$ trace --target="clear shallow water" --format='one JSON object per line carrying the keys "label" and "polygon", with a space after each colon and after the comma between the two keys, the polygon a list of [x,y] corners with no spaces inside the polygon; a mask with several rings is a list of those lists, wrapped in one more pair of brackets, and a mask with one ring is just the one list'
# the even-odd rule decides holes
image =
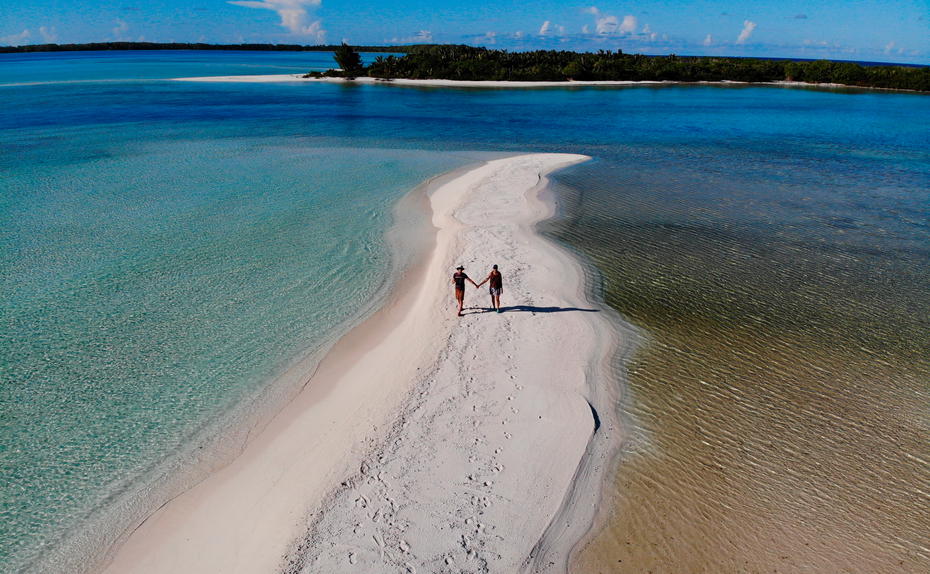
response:
{"label": "clear shallow water", "polygon": [[[564,216],[548,230],[586,254],[604,276],[605,300],[648,331],[653,342],[631,367],[632,393],[623,408],[636,425],[611,503],[632,519],[606,533],[634,526],[641,536],[629,541],[607,533],[597,545],[598,567],[621,560],[672,570],[769,565],[777,554],[825,539],[804,557],[808,565],[869,547],[850,532],[866,530],[889,561],[901,557],[906,571],[927,561],[915,548],[929,524],[917,490],[928,481],[927,454],[927,310],[930,99],[923,96],[756,88],[684,87],[510,91],[412,89],[384,86],[192,84],[142,79],[233,73],[273,73],[315,54],[111,53],[0,59],[0,84],[88,78],[88,83],[0,87],[0,206],[4,328],[0,359],[0,466],[11,479],[0,485],[0,565],[15,572],[102,513],[200,432],[251,398],[262,396],[273,373],[320,344],[386,281],[388,257],[382,239],[393,202],[422,179],[473,160],[469,151],[558,151],[586,153],[596,158],[557,177]],[[875,454],[860,464],[863,443]]]}
{"label": "clear shallow water", "polygon": [[[0,54],[0,87],[25,83],[66,83],[95,81],[104,82],[177,78],[175,77],[305,73],[311,71],[324,71],[336,66],[331,52],[272,52],[179,50],[175,51],[137,51],[125,52],[113,51],[16,54]],[[366,65],[380,54],[362,53],[362,59]]]}

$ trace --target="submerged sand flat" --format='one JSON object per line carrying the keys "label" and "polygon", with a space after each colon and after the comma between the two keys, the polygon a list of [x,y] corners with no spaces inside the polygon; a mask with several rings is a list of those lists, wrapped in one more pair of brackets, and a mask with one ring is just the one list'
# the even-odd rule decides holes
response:
{"label": "submerged sand flat", "polygon": [[[532,154],[490,161],[438,186],[429,196],[438,237],[430,259],[406,277],[394,302],[342,339],[319,367],[304,392],[251,442],[241,457],[151,516],[116,553],[108,572],[275,572],[343,572],[370,571],[471,572],[564,571],[572,548],[592,524],[607,458],[621,439],[613,408],[618,391],[607,372],[621,335],[617,323],[585,300],[583,270],[573,258],[532,231],[534,223],[552,214],[552,207],[538,198],[547,172],[588,159],[574,154]],[[467,288],[465,317],[455,317],[450,277],[459,262],[479,282],[496,262],[505,275],[504,314],[487,312],[487,289]]]}

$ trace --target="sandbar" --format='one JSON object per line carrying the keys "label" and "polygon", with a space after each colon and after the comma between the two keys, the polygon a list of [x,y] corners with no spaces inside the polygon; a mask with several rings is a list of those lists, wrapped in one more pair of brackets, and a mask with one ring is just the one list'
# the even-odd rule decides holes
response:
{"label": "sandbar", "polygon": [[[607,464],[623,436],[614,408],[620,390],[609,369],[625,334],[608,311],[587,301],[584,269],[575,257],[535,232],[535,223],[553,215],[553,204],[541,198],[548,173],[589,159],[573,154],[529,154],[492,160],[438,182],[428,191],[436,242],[428,257],[403,278],[390,303],[335,344],[297,398],[250,441],[240,456],[155,512],[113,552],[107,573],[223,572],[460,571],[566,571],[572,549],[594,523]],[[503,313],[490,312],[487,288],[468,287],[465,317],[456,317],[450,275],[458,263],[479,283],[496,262],[504,274]]]}

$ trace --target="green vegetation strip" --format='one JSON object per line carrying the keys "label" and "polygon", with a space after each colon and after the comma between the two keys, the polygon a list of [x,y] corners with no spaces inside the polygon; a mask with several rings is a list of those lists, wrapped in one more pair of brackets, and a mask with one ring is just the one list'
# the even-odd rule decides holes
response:
{"label": "green vegetation strip", "polygon": [[369,76],[378,78],[437,79],[476,81],[674,81],[689,82],[720,81],[759,82],[793,81],[811,83],[841,84],[848,86],[923,91],[930,91],[930,66],[864,65],[851,62],[778,60],[723,57],[650,56],[625,54],[621,51],[599,51],[595,53],[555,51],[512,52],[457,45],[412,46],[404,56],[380,56],[367,68],[345,69],[346,72],[331,71],[327,75]]}

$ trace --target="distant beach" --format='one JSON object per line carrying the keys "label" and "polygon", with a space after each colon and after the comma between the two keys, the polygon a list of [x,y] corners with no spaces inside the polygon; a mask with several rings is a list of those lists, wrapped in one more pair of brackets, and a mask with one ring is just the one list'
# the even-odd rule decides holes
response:
{"label": "distant beach", "polygon": [[281,83],[340,83],[377,84],[419,87],[474,88],[503,88],[608,87],[692,85],[749,86],[776,86],[802,88],[841,89],[874,91],[908,92],[908,90],[881,88],[872,88],[832,83],[812,83],[792,81],[761,82],[723,81],[703,81],[695,82],[642,80],[594,81],[575,80],[567,81],[471,81],[467,80],[383,78],[361,77],[349,79],[336,77],[330,78],[320,78],[306,77],[302,74],[270,74],[262,75],[208,76],[197,77],[172,78],[176,81],[195,82]]}

